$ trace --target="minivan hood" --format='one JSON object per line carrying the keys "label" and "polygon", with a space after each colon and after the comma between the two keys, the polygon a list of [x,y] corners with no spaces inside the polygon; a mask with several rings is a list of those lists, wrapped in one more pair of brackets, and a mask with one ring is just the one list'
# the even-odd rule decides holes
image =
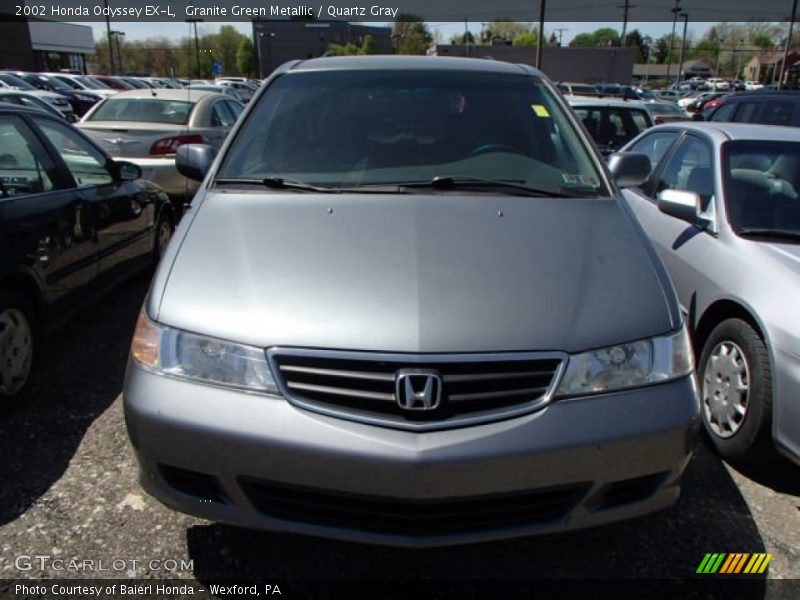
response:
{"label": "minivan hood", "polygon": [[320,195],[300,193],[208,193],[190,224],[167,277],[157,277],[149,305],[150,316],[165,325],[263,347],[274,345],[414,353],[555,350],[573,352],[664,333],[678,326],[667,299],[672,289],[659,279],[640,232],[616,201],[605,199],[571,199],[459,194],[427,195]]}

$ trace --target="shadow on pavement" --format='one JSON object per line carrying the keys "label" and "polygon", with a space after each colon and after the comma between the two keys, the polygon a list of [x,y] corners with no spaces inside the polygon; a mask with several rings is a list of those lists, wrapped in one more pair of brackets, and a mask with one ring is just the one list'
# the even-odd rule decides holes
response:
{"label": "shadow on pavement", "polygon": [[[465,546],[420,550],[410,550],[363,545],[297,536],[248,531],[220,525],[196,526],[187,530],[187,546],[197,580],[211,584],[216,579],[256,578],[260,580],[361,579],[451,580],[490,579],[508,582],[518,579],[582,578],[591,579],[680,579],[696,577],[695,572],[706,552],[764,552],[764,545],[746,502],[721,462],[698,441],[697,452],[685,475],[682,498],[673,508],[634,520],[576,532]],[[750,590],[749,597],[762,597],[763,581]]]}
{"label": "shadow on pavement", "polygon": [[782,455],[767,464],[757,465],[737,465],[733,464],[730,466],[749,479],[776,492],[800,497],[800,468]]}
{"label": "shadow on pavement", "polygon": [[98,302],[83,309],[43,346],[33,381],[29,385],[21,408],[0,418],[0,525],[13,521],[33,504],[62,476],[88,428],[112,403],[121,391],[130,342],[138,312],[148,287],[151,273],[147,271],[117,288]]}

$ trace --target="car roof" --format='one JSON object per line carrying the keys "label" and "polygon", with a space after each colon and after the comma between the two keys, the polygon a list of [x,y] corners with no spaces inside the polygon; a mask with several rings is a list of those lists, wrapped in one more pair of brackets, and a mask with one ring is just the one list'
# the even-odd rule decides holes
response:
{"label": "car roof", "polygon": [[539,71],[527,65],[515,64],[487,59],[452,57],[420,56],[372,55],[368,56],[350,56],[313,58],[293,63],[289,68],[289,72],[328,70],[433,70],[466,71],[489,73],[523,74],[542,75]]}
{"label": "car roof", "polygon": [[129,98],[138,98],[145,99],[154,98],[168,100],[199,101],[204,98],[210,96],[223,96],[216,92],[195,89],[191,88],[177,89],[167,89],[147,88],[149,89],[126,90],[118,93],[110,97],[110,99]]}
{"label": "car roof", "polygon": [[648,130],[648,133],[666,129],[677,129],[705,133],[717,142],[722,143],[729,140],[754,140],[777,141],[789,141],[794,142],[798,141],[798,129],[794,127],[745,123],[723,122],[708,122],[680,121],[657,126]]}
{"label": "car roof", "polygon": [[630,108],[644,110],[646,105],[642,102],[610,98],[600,98],[576,96],[567,96],[567,102],[574,107],[613,107]]}
{"label": "car roof", "polygon": [[59,117],[49,112],[39,108],[13,104],[0,103],[0,113],[24,113],[39,116],[44,115],[58,120]]}

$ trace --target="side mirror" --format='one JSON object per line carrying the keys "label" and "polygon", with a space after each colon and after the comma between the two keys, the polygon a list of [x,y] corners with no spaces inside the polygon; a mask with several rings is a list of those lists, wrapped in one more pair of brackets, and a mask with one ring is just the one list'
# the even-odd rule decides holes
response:
{"label": "side mirror", "polygon": [[694,225],[705,227],[709,222],[700,215],[702,210],[700,197],[696,192],[681,190],[667,189],[660,192],[657,198],[657,205],[659,209],[663,213],[682,220]]}
{"label": "side mirror", "polygon": [[630,152],[620,152],[611,155],[608,160],[608,165],[612,175],[617,183],[620,187],[632,187],[641,185],[647,181],[651,171],[651,165],[649,157],[645,154]]}
{"label": "side mirror", "polygon": [[127,161],[115,161],[114,166],[115,174],[118,181],[131,181],[139,179],[142,177],[142,169],[137,165]]}
{"label": "side mirror", "polygon": [[216,156],[216,151],[212,146],[205,144],[183,144],[177,148],[176,155],[176,165],[178,172],[190,179],[198,181],[202,181],[208,172]]}

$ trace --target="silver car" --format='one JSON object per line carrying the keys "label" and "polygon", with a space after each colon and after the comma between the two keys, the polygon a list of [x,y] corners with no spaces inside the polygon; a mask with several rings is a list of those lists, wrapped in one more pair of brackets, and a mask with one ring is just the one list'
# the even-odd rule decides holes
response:
{"label": "silver car", "polygon": [[698,365],[705,427],[720,453],[729,459],[753,460],[769,456],[772,442],[793,461],[800,463],[800,225],[800,142],[795,128],[719,122],[664,125],[650,130],[629,144],[625,150],[649,154],[655,171],[645,184],[625,191],[627,200],[667,266],[690,326],[699,357]]}
{"label": "silver car", "polygon": [[[340,57],[289,63],[276,71],[254,98],[216,159],[212,147],[190,144],[178,148],[178,168],[203,182],[160,265],[137,323],[124,389],[125,415],[146,490],[170,507],[213,520],[246,526],[394,545],[423,546],[500,538],[597,525],[651,512],[675,503],[700,420],[689,338],[665,270],[620,197],[606,168],[555,87],[536,69],[496,61],[425,57]],[[646,156],[630,156],[614,163],[621,182],[639,181],[650,172]]]}
{"label": "silver car", "polygon": [[186,90],[148,90],[120,92],[108,98],[85,115],[77,126],[97,142],[114,158],[123,158],[140,166],[143,179],[155,182],[167,192],[174,201],[189,201],[197,188],[197,183],[182,176],[175,167],[175,152],[180,145],[187,143],[204,143],[219,149],[243,109],[242,104],[232,98],[211,92]]}

